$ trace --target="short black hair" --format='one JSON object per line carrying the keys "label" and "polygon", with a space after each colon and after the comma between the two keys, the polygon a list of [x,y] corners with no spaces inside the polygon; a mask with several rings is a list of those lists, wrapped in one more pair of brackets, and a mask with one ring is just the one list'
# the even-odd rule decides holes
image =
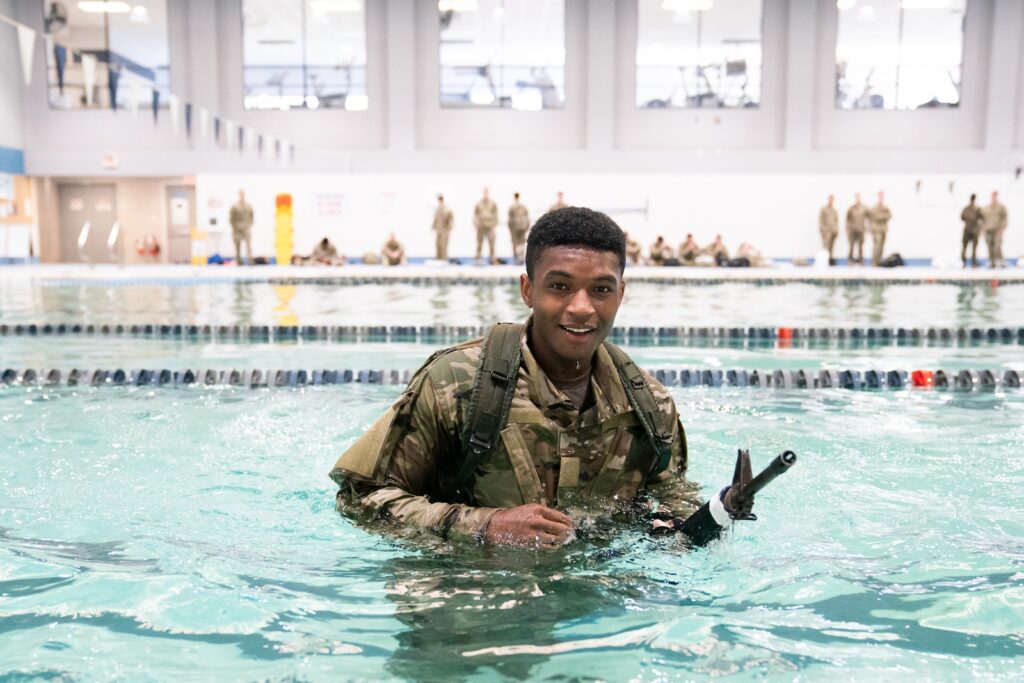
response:
{"label": "short black hair", "polygon": [[970,196],[970,201],[972,201],[972,202],[976,200],[976,194],[972,193]]}
{"label": "short black hair", "polygon": [[617,256],[620,266],[620,274],[625,269],[625,235],[619,226],[606,214],[582,207],[565,207],[548,212],[539,218],[530,231],[527,243],[526,258],[526,269],[528,277],[532,280],[536,262],[545,249],[558,246],[573,246],[601,252],[612,252]]}

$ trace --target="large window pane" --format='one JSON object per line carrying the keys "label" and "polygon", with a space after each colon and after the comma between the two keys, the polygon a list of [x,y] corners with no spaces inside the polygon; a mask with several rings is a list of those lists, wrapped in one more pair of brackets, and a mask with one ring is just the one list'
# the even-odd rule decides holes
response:
{"label": "large window pane", "polygon": [[565,99],[565,16],[564,0],[437,0],[440,28],[440,102],[443,107],[476,107],[509,108],[530,111],[563,107]]}
{"label": "large window pane", "polygon": [[339,108],[353,111],[368,109],[366,74],[366,47],[365,8],[363,0],[243,0],[243,57],[245,104],[246,109]]}
{"label": "large window pane", "polygon": [[838,0],[839,18],[836,54],[836,106],[841,108],[914,109],[924,107],[959,106],[962,66],[963,30],[966,0]]}
{"label": "large window pane", "polygon": [[639,108],[739,108],[759,106],[761,98],[762,58],[762,0],[637,0],[636,103]]}
{"label": "large window pane", "polygon": [[[66,109],[111,107],[110,83],[111,71],[115,72],[118,108],[128,108],[134,103],[142,107],[152,106],[152,93],[155,88],[160,94],[160,101],[165,107],[170,93],[169,48],[166,0],[133,0],[129,3],[116,0],[99,0],[91,2],[57,2],[46,0],[42,4],[44,15],[44,27],[54,44],[65,49],[64,86],[60,86],[54,53],[47,54],[49,100],[52,107]],[[86,78],[82,56],[95,59],[95,74],[90,94],[86,92]]]}

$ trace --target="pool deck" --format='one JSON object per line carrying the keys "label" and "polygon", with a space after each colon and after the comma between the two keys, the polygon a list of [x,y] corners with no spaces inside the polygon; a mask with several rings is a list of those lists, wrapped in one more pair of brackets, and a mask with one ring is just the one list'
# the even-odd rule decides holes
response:
{"label": "pool deck", "polygon": [[[523,267],[507,265],[488,266],[410,265],[396,267],[361,265],[329,266],[257,266],[253,267],[172,265],[138,265],[35,264],[0,267],[0,281],[33,281],[48,284],[206,284],[248,282],[336,284],[397,283],[428,284],[435,281],[462,284],[489,282],[509,283],[517,281]],[[928,267],[877,268],[840,266],[822,269],[787,265],[769,268],[658,267],[633,266],[627,268],[626,276],[628,280],[658,283],[688,283],[711,284],[724,282],[839,284],[1024,284],[1024,268],[943,269]]]}

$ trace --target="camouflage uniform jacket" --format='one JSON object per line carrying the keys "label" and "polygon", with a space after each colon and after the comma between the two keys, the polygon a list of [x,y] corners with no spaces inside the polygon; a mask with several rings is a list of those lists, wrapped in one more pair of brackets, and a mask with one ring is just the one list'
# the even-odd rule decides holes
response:
{"label": "camouflage uniform jacket", "polygon": [[483,198],[474,206],[474,225],[476,229],[493,229],[498,223],[498,209],[496,204],[491,198]]}
{"label": "camouflage uniform jacket", "polygon": [[883,204],[877,204],[868,211],[867,215],[872,232],[883,232],[887,231],[889,222],[892,216],[891,210]]}
{"label": "camouflage uniform jacket", "polygon": [[994,202],[986,206],[982,209],[982,213],[984,220],[984,227],[986,232],[1001,231],[1006,229],[1008,222],[1008,215],[1006,207],[1002,203]]}
{"label": "camouflage uniform jacket", "polygon": [[823,236],[830,235],[838,235],[838,215],[836,209],[828,205],[824,205],[819,212],[819,231]]}
{"label": "camouflage uniform jacket", "polygon": [[445,500],[440,483],[441,472],[462,461],[462,438],[474,380],[480,361],[482,339],[472,340],[441,353],[427,368],[410,419],[391,454],[383,483],[359,482],[331,473],[341,487],[337,495],[338,511],[355,516],[374,515],[442,534],[481,539],[492,516],[499,510],[534,502],[561,508],[597,507],[611,513],[639,508],[662,517],[687,517],[702,505],[695,485],[686,480],[687,453],[685,435],[669,392],[650,376],[645,377],[668,423],[674,425],[670,462],[664,470],[657,470],[658,457],[629,403],[609,353],[600,346],[591,377],[592,406],[580,413],[539,367],[526,342],[528,324],[521,340],[522,360],[508,420],[497,445],[478,467],[462,500]]}
{"label": "camouflage uniform jacket", "polygon": [[520,201],[516,201],[509,207],[508,218],[508,227],[514,232],[525,234],[529,230],[530,224],[528,209]]}
{"label": "camouflage uniform jacket", "polygon": [[846,217],[846,226],[847,234],[860,234],[864,233],[868,212],[867,208],[861,203],[856,203],[849,208]]}

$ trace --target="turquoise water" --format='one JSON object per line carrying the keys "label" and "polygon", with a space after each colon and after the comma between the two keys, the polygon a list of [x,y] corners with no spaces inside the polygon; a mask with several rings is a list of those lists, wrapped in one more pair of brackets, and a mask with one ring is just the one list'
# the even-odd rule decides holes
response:
{"label": "turquoise water", "polygon": [[0,393],[0,568],[0,671],[9,676],[94,680],[187,678],[336,680],[343,679],[471,680],[514,679],[692,680],[735,674],[737,680],[896,680],[913,673],[920,679],[1011,681],[1024,676],[1024,516],[1024,401],[1020,395],[880,394],[758,394],[734,390],[674,393],[691,437],[691,475],[711,492],[729,478],[736,446],[749,446],[759,465],[787,447],[800,453],[797,467],[758,497],[759,522],[737,525],[723,541],[695,552],[629,528],[601,528],[556,553],[451,547],[426,539],[397,540],[355,526],[332,511],[333,484],[324,475],[335,457],[397,392],[397,388],[350,386],[287,391],[6,390]]}
{"label": "turquoise water", "polygon": [[[750,447],[757,468],[788,447],[799,454],[798,466],[757,498],[758,523],[740,523],[721,541],[698,551],[600,520],[583,520],[578,540],[557,552],[538,552],[447,545],[429,537],[402,538],[354,525],[334,512],[329,470],[335,459],[400,391],[400,387],[349,385],[295,390],[0,388],[0,680],[709,680],[1021,680],[1024,665],[1024,393],[781,391],[694,388],[673,390],[690,438],[692,476],[708,495],[729,481],[737,447]],[[300,286],[282,293],[269,285],[56,287],[2,283],[0,304],[2,322],[149,322],[343,324],[475,324],[525,315],[512,287]],[[1014,287],[899,286],[851,287],[719,285],[704,288],[645,285],[629,290],[620,325],[1024,325],[1024,299]],[[182,343],[168,340],[0,337],[0,367],[416,368],[430,351],[427,345]],[[634,359],[648,368],[1024,368],[1024,346],[985,345],[864,348],[633,348]]]}

